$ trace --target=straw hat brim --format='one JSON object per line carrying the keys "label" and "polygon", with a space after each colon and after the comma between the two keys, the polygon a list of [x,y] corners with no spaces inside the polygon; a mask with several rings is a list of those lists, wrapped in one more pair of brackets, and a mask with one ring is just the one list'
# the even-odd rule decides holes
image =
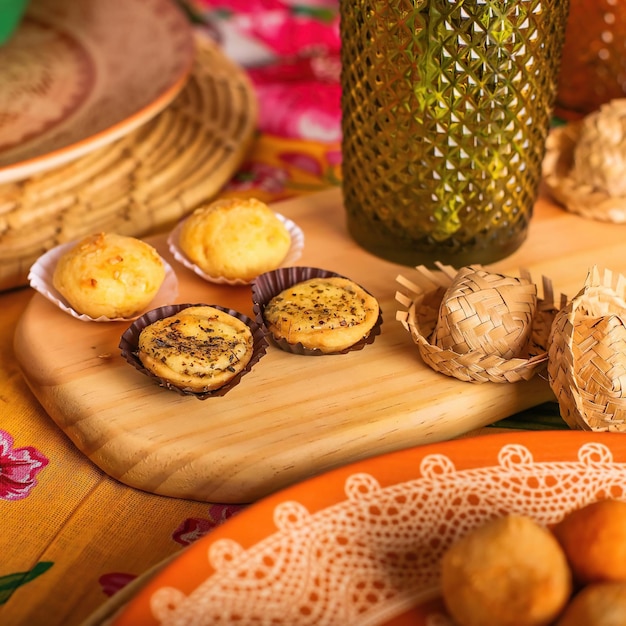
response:
{"label": "straw hat brim", "polygon": [[584,286],[574,298],[556,314],[549,340],[548,381],[558,401],[562,418],[573,429],[601,431],[626,431],[626,390],[621,388],[621,380],[626,377],[626,279],[607,270],[601,272],[595,266],[589,272]]}
{"label": "straw hat brim", "polygon": [[550,195],[567,210],[586,218],[601,221],[616,223],[626,223],[626,196],[613,196],[603,190],[581,181],[572,175],[574,160],[574,151],[581,133],[582,121],[552,129],[547,139],[546,146],[546,152],[543,163],[543,181]]}

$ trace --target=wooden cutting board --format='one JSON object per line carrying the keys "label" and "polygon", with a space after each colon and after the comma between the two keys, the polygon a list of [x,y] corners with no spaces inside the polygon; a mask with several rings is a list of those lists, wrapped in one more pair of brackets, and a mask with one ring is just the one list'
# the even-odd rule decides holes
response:
{"label": "wooden cutting board", "polygon": [[[211,502],[246,503],[312,475],[355,460],[410,446],[452,438],[554,398],[543,376],[524,383],[475,385],[446,377],[424,366],[408,333],[395,318],[398,273],[410,277],[415,270],[383,261],[361,250],[347,235],[340,191],[336,189],[278,204],[273,208],[297,222],[305,233],[305,251],[298,263],[337,271],[361,283],[377,297],[385,314],[382,332],[374,343],[357,352],[336,356],[309,357],[285,353],[273,347],[229,394],[201,401],[161,389],[121,358],[117,344],[128,323],[82,323],[59,310],[37,293],[33,296],[16,330],[14,349],[30,387],[50,416],[84,454],[111,476],[133,487],[159,494]],[[569,214],[543,197],[538,200],[528,239],[516,253],[492,268],[515,273],[524,266],[538,283],[544,274],[553,280],[555,291],[575,296],[593,263],[626,274],[626,227],[596,222]],[[202,280],[170,258],[164,236],[151,240],[177,271],[180,283],[179,302],[218,304],[252,315],[249,287],[218,286]]]}

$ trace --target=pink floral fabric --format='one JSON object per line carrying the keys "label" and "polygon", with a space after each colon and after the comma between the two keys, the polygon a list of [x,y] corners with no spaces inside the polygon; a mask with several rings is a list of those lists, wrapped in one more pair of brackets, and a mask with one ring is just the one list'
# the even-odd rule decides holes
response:
{"label": "pink floral fabric", "polygon": [[189,518],[183,521],[179,527],[173,533],[172,538],[178,543],[184,546],[189,545],[229,518],[242,509],[241,505],[226,505],[214,504],[209,507],[207,518]]}
{"label": "pink floral fabric", "polygon": [[332,0],[313,2],[309,2],[305,5],[275,0],[259,0],[247,2],[246,0],[202,0],[198,3],[215,12],[224,18],[235,20],[240,33],[250,39],[255,39],[263,43],[279,57],[294,55],[303,56],[327,52],[338,52],[339,47],[337,2]]}
{"label": "pink floral fabric", "polygon": [[100,576],[99,581],[102,591],[109,598],[122,589],[127,585],[137,578],[137,576],[133,574],[114,572],[116,573],[107,573]]}
{"label": "pink floral fabric", "polygon": [[263,131],[280,136],[332,142],[340,140],[340,106],[339,63],[338,59],[328,56],[306,59],[298,59],[260,68],[250,68],[249,74],[255,85],[260,103],[260,127]]}
{"label": "pink floral fabric", "polygon": [[282,137],[329,142],[340,141],[340,46],[338,0],[309,0],[304,4],[278,0],[196,0],[195,5],[199,8],[213,35],[235,59],[247,67],[260,99],[260,131]]}
{"label": "pink floral fabric", "polygon": [[33,447],[14,448],[14,441],[12,436],[4,430],[0,430],[0,499],[10,501],[20,500],[26,498],[37,483],[37,475],[48,463],[48,459]]}

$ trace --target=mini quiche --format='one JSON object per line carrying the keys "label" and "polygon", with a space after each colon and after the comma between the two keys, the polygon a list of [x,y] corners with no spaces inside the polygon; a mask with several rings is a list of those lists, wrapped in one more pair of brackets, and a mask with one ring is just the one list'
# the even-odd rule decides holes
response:
{"label": "mini quiche", "polygon": [[215,390],[226,384],[246,368],[253,354],[254,340],[250,327],[239,319],[217,308],[206,305],[188,307],[173,315],[158,320],[145,327],[139,335],[137,355],[144,367],[157,376],[177,387],[199,393]]}
{"label": "mini quiche", "polygon": [[319,350],[324,354],[340,352],[352,346],[369,335],[376,324],[379,316],[379,305],[376,299],[361,287],[349,279],[335,276],[313,278],[299,282],[285,289],[272,298],[264,308],[263,317],[268,330],[277,341],[283,339],[292,344],[300,344],[308,349]]}

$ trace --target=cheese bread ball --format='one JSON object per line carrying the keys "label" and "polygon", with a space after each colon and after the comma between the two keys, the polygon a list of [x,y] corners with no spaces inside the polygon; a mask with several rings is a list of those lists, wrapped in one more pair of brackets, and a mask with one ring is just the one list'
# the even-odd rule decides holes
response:
{"label": "cheese bread ball", "polygon": [[624,626],[626,622],[626,582],[607,582],[591,584],[585,587],[572,599],[559,619],[555,626]]}
{"label": "cheese bread ball", "polygon": [[587,505],[568,514],[553,528],[553,532],[565,551],[575,579],[580,584],[605,581],[626,581],[626,502],[612,499],[604,499]]}
{"label": "cheese bread ball", "polygon": [[249,281],[264,272],[276,269],[286,257],[291,245],[291,236],[286,226],[267,205],[255,199],[220,199],[207,206],[196,209],[183,223],[179,237],[179,246],[189,259],[207,274],[214,277],[222,277],[232,280],[238,279]]}
{"label": "cheese bread ball", "polygon": [[203,305],[187,307],[176,314],[156,321],[144,328],[139,335],[138,356],[144,366],[157,376],[180,388],[200,393],[215,390],[224,385],[245,369],[253,354],[253,335],[249,327],[241,320],[215,307]]}
{"label": "cheese bread ball", "polygon": [[150,245],[138,239],[113,233],[97,233],[85,238],[60,257],[53,274],[53,285],[75,311],[93,318],[130,318],[145,310],[159,290],[165,278],[165,267],[157,251]]}
{"label": "cheese bread ball", "polygon": [[472,531],[449,548],[442,558],[441,582],[443,598],[450,614],[459,626],[547,626],[557,618],[568,601],[572,589],[571,576],[565,555],[553,535],[529,517],[518,515],[508,515],[491,521]]}
{"label": "cheese bread ball", "polygon": [[379,314],[379,306],[377,300],[360,286],[349,279],[337,277],[308,279],[285,289],[269,301],[264,310],[263,316],[268,329],[277,340],[283,339],[292,344],[300,343],[307,349],[318,349],[324,353],[339,352],[354,345],[368,335],[377,322]]}

